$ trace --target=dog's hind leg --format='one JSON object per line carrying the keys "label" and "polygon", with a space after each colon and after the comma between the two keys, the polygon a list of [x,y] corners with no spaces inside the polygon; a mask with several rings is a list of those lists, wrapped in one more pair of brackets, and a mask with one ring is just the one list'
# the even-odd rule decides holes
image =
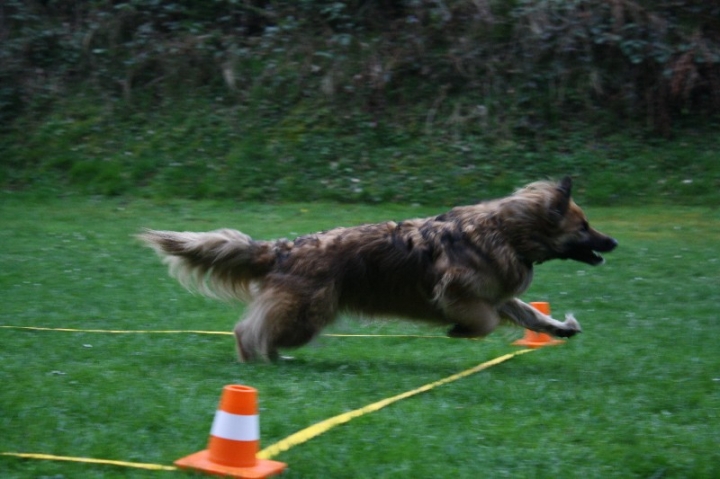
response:
{"label": "dog's hind leg", "polygon": [[273,313],[271,304],[261,299],[257,299],[250,304],[246,314],[234,328],[234,334],[236,338],[237,353],[239,362],[247,362],[259,359],[268,359],[273,360],[277,358],[277,351],[271,350],[269,338],[269,332],[267,329],[267,315]]}
{"label": "dog's hind leg", "polygon": [[571,315],[567,315],[564,323],[540,312],[531,306],[517,299],[512,299],[500,307],[499,310],[501,317],[533,331],[547,333],[559,337],[569,337],[573,336],[581,331],[581,327],[575,318]]}
{"label": "dog's hind leg", "polygon": [[311,295],[306,291],[297,291],[285,284],[283,289],[270,287],[261,292],[251,305],[244,319],[236,325],[234,332],[236,337],[238,357],[241,362],[259,359],[275,360],[279,357],[278,348],[294,348],[306,344],[319,334],[320,330],[334,318],[335,309],[329,288],[317,288]]}

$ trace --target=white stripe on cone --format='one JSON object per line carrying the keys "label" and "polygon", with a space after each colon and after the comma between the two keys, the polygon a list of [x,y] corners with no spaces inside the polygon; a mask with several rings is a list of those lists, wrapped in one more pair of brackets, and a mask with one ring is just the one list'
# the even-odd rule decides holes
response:
{"label": "white stripe on cone", "polygon": [[211,435],[224,439],[240,441],[258,441],[260,438],[259,415],[238,415],[225,412],[217,409],[211,429]]}

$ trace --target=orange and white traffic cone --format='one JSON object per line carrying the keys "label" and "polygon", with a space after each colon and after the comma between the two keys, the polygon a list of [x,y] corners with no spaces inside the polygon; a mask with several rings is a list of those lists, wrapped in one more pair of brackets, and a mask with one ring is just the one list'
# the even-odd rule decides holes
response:
{"label": "orange and white traffic cone", "polygon": [[[512,343],[513,345],[524,346],[531,348],[537,348],[546,346],[563,344],[566,341],[553,338],[553,337],[545,333],[536,332],[526,328],[524,337]],[[546,315],[550,315],[550,304],[547,302],[531,302],[529,304],[542,313]]]}
{"label": "orange and white traffic cone", "polygon": [[223,388],[221,399],[212,425],[207,449],[177,460],[174,464],[180,468],[197,470],[211,474],[240,478],[256,479],[263,478],[282,472],[286,467],[285,463],[257,458],[260,435],[257,402],[257,390],[251,387],[240,385],[228,385]]}

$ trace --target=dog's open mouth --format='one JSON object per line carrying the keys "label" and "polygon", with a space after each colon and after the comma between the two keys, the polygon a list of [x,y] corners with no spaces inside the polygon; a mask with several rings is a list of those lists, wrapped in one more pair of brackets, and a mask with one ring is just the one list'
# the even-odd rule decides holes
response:
{"label": "dog's open mouth", "polygon": [[564,252],[563,259],[570,259],[585,263],[593,266],[602,264],[605,260],[600,253],[609,252],[613,250],[617,245],[617,241],[612,238],[607,237],[599,240],[573,244],[568,246]]}
{"label": "dog's open mouth", "polygon": [[589,249],[581,249],[577,248],[567,253],[566,258],[586,263],[595,266],[604,263],[604,258],[597,252],[593,250]]}

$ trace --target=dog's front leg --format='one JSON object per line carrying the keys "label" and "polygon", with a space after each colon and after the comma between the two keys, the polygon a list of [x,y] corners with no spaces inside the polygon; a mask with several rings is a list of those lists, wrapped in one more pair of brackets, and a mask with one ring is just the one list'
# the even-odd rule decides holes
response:
{"label": "dog's front leg", "polygon": [[567,314],[564,322],[555,319],[548,315],[543,314],[531,306],[517,299],[512,299],[502,305],[499,309],[501,317],[533,331],[547,333],[559,337],[569,337],[573,336],[581,331],[581,327],[572,314]]}
{"label": "dog's front leg", "polygon": [[458,300],[445,307],[445,313],[446,319],[455,324],[448,332],[448,336],[459,338],[474,338],[487,336],[497,327],[500,322],[500,317],[496,309],[489,303],[484,300],[478,299],[465,299]]}

